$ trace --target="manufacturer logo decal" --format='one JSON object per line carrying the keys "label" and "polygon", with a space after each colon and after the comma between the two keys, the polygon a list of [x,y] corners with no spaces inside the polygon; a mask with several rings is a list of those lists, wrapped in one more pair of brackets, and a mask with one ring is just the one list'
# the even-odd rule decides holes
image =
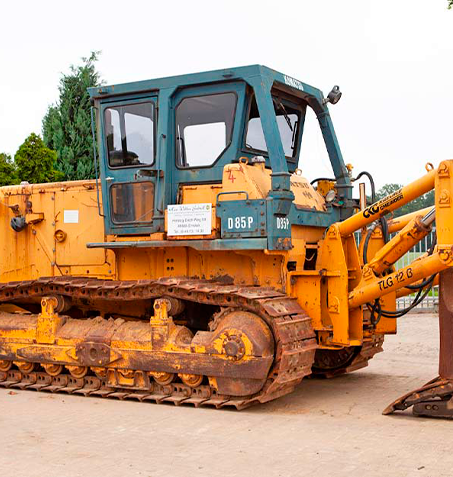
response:
{"label": "manufacturer logo decal", "polygon": [[304,90],[303,85],[301,82],[296,79],[293,78],[286,75],[284,75],[284,79],[286,84],[292,87],[301,91],[303,91]]}
{"label": "manufacturer logo decal", "polygon": [[389,196],[381,200],[367,208],[363,212],[363,217],[367,219],[372,216],[378,214],[389,207],[391,205],[403,199],[402,189],[400,189]]}

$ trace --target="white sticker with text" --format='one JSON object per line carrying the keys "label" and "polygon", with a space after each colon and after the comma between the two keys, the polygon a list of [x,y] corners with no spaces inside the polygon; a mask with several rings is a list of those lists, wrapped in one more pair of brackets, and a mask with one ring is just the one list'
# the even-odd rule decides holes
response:
{"label": "white sticker with text", "polygon": [[286,84],[294,88],[302,91],[304,90],[303,85],[300,81],[296,79],[286,75],[284,75],[284,79]]}
{"label": "white sticker with text", "polygon": [[170,236],[195,235],[211,235],[212,204],[205,204],[191,204],[169,205],[167,209],[168,227],[167,235]]}

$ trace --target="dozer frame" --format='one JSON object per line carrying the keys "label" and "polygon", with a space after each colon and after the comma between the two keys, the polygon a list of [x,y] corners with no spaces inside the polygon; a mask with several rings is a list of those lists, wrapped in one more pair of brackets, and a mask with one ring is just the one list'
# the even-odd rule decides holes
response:
{"label": "dozer frame", "polygon": [[[353,183],[352,168],[344,164],[328,109],[342,95],[336,86],[326,98],[319,90],[290,77],[261,66],[246,67],[91,89],[95,164],[99,180],[1,187],[0,330],[0,386],[199,405],[233,406],[239,409],[289,393],[308,374],[331,376],[361,368],[381,349],[384,335],[396,333],[396,298],[417,290],[422,293],[441,278],[441,378],[428,386],[429,393],[410,394],[387,408],[386,413],[416,404],[416,414],[451,416],[448,400],[452,397],[450,307],[443,291],[449,287],[453,240],[451,204],[453,161],[443,161],[437,169],[429,165],[426,175],[388,197],[368,206],[362,189],[361,200],[352,198]],[[298,166],[304,162],[302,147],[307,109],[315,113],[335,177],[307,182]],[[437,244],[423,256],[399,271],[393,265],[431,230],[435,219]],[[386,222],[384,216],[434,188],[435,207]],[[357,245],[356,232],[361,231],[361,241]]]}

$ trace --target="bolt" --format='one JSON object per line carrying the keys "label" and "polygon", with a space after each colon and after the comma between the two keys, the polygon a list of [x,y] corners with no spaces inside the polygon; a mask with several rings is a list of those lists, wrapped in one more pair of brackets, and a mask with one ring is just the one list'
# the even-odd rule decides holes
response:
{"label": "bolt", "polygon": [[228,356],[230,356],[234,357],[238,353],[239,347],[238,343],[234,342],[235,341],[231,341],[227,343],[226,343],[224,347],[225,347],[225,351]]}

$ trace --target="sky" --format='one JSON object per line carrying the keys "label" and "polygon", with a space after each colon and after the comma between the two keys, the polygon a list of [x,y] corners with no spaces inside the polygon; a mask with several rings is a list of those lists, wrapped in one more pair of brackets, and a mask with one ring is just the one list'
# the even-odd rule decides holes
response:
{"label": "sky", "polygon": [[[336,83],[344,94],[341,101],[330,110],[345,162],[354,165],[354,175],[365,169],[374,175],[378,188],[389,182],[405,184],[423,174],[427,161],[437,165],[442,159],[453,158],[453,10],[447,10],[447,0],[296,0],[229,0],[117,1],[101,2],[81,0],[77,2],[23,0],[3,3],[0,36],[1,91],[0,100],[0,152],[13,154],[31,132],[41,133],[41,122],[49,105],[57,101],[60,76],[93,51],[102,51],[97,66],[105,83],[111,84],[253,64],[263,64],[321,89],[326,95]],[[309,179],[322,175],[332,175],[318,126],[314,120],[306,129],[306,141],[299,166]]]}

